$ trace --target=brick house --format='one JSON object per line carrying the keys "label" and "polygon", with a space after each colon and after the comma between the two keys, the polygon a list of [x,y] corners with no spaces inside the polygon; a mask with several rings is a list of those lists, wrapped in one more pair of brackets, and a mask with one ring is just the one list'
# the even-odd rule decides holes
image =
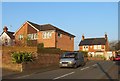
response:
{"label": "brick house", "polygon": [[0,36],[0,45],[7,46],[9,46],[14,45],[15,39],[14,34],[13,36],[14,32],[8,31],[8,27],[7,29],[6,25],[3,29],[3,31]]}
{"label": "brick house", "polygon": [[26,21],[15,33],[15,37],[16,43],[23,44],[25,44],[30,45],[28,44],[37,45],[39,43],[43,43],[44,45],[44,47],[48,47],[59,48],[62,50],[73,51],[74,49],[74,38],[75,36],[58,28],[50,24],[47,24],[41,25],[28,21]]}
{"label": "brick house", "polygon": [[88,53],[89,54],[93,56],[96,54],[97,55],[102,55],[107,51],[109,51],[109,44],[107,34],[104,35],[106,36],[99,38],[85,38],[83,34],[82,37],[82,39],[79,44],[79,50],[82,51],[87,51]]}

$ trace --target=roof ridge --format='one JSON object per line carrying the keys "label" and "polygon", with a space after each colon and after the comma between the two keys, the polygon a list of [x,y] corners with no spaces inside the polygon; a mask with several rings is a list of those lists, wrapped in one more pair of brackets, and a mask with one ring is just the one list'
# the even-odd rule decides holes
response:
{"label": "roof ridge", "polygon": [[35,23],[30,21],[26,21],[33,24],[40,25],[38,24],[35,22]]}
{"label": "roof ridge", "polygon": [[84,38],[87,39],[100,39],[105,37],[99,37],[97,38]]}
{"label": "roof ridge", "polygon": [[16,32],[6,31],[10,33],[14,33]]}
{"label": "roof ridge", "polygon": [[52,25],[48,23],[46,24],[38,24],[41,25]]}
{"label": "roof ridge", "polygon": [[[74,35],[61,29],[54,25],[47,23],[49,24],[42,24],[42,25],[34,23],[30,21],[26,21],[31,24],[32,24],[35,28],[39,30],[42,30],[43,28],[47,28],[42,26],[47,26],[48,25],[47,29],[50,25],[51,29],[57,29],[66,33],[70,35],[76,37]],[[39,27],[36,27],[33,25],[37,25]],[[40,29],[40,27],[41,27],[41,28]]]}

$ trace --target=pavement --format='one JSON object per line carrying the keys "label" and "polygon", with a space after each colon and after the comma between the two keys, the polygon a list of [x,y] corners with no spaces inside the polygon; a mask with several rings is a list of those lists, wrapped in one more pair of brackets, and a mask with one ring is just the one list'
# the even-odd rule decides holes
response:
{"label": "pavement", "polygon": [[[119,65],[117,61],[117,63],[112,61],[89,61],[85,66],[76,68],[77,69],[69,68],[60,68],[57,66],[45,68],[37,69],[38,70],[33,70],[21,73],[11,72],[11,75],[8,71],[9,75],[7,75],[3,76],[3,79],[50,79],[54,80],[61,79],[119,79],[120,69],[118,67]],[[4,70],[3,72],[5,72]]]}

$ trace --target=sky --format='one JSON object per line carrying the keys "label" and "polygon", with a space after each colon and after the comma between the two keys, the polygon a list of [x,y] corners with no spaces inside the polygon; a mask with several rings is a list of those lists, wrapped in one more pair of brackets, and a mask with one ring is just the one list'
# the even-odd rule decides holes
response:
{"label": "sky", "polygon": [[[53,25],[76,36],[75,39],[75,47],[74,45],[75,50],[78,50],[78,44],[80,43],[82,35],[84,34],[85,38],[90,38],[90,37],[94,38],[97,37],[104,37],[104,34],[107,33],[109,41],[117,40],[118,38],[118,3],[116,2],[3,2],[2,5],[2,27],[7,26],[9,30],[9,31],[13,31],[15,32],[24,22],[28,20],[35,23],[42,24],[48,24],[48,23]],[[0,31],[1,33],[2,31],[2,30]]]}

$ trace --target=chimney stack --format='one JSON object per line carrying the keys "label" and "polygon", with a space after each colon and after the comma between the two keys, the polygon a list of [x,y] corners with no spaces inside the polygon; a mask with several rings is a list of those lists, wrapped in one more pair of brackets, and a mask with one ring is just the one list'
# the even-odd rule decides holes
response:
{"label": "chimney stack", "polygon": [[82,41],[83,41],[85,37],[84,38],[84,33],[82,36]]}
{"label": "chimney stack", "polygon": [[108,36],[107,38],[107,33],[105,33],[105,38],[107,41]]}
{"label": "chimney stack", "polygon": [[3,31],[5,32],[9,31],[8,30],[7,26],[4,26]]}

